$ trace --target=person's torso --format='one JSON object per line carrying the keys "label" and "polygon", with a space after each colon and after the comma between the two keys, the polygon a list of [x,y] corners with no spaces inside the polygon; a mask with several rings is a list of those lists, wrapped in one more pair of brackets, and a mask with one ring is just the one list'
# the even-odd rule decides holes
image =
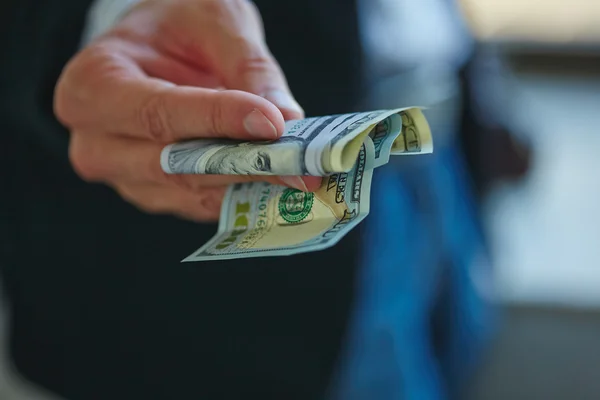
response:
{"label": "person's torso", "polygon": [[[3,2],[0,47],[5,56],[0,66],[0,157],[2,195],[0,199],[0,264],[12,311],[11,350],[16,366],[27,377],[70,399],[171,398],[234,398],[255,393],[265,398],[313,398],[325,389],[339,351],[351,309],[358,250],[359,229],[331,250],[288,258],[269,258],[183,265],[178,261],[212,237],[217,226],[195,224],[168,217],[151,216],[141,213],[105,186],[85,184],[72,171],[67,161],[68,135],[52,115],[52,91],[61,69],[76,50],[89,1],[20,1]],[[280,62],[295,93],[309,115],[349,112],[356,103],[360,74],[360,57],[355,11],[350,1],[285,3],[259,0],[271,49]]]}

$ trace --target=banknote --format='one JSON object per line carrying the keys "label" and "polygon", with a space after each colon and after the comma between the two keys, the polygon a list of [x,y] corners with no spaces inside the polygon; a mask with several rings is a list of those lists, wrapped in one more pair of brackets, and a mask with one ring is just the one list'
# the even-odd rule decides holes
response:
{"label": "banknote", "polygon": [[171,144],[165,147],[161,154],[161,167],[168,174],[223,174],[301,176],[301,175],[328,176],[334,173],[347,172],[352,168],[356,161],[365,138],[370,135],[375,147],[375,168],[388,162],[390,154],[424,154],[433,152],[433,144],[430,128],[420,108],[413,107],[401,109],[384,110],[309,118],[287,122],[283,136],[275,141],[244,142],[218,139],[193,140]]}
{"label": "banknote", "polygon": [[222,205],[218,231],[211,240],[183,261],[188,262],[271,256],[281,256],[321,250],[333,246],[369,214],[371,181],[374,169],[388,163],[391,155],[414,155],[432,153],[433,141],[429,126],[421,110],[417,107],[320,117],[288,122],[283,137],[273,142],[239,142],[219,140],[197,140],[173,144],[165,148],[161,155],[161,165],[166,173],[207,174],[297,175],[324,176],[321,187],[312,194],[290,188],[261,182],[238,184],[229,188]]}
{"label": "banknote", "polygon": [[354,166],[347,172],[334,173],[324,179],[319,189],[312,194],[281,186],[258,182],[233,185],[228,191],[221,210],[218,232],[209,242],[183,261],[188,262],[256,257],[291,255],[311,251],[321,250],[333,246],[368,215],[369,209],[371,180],[376,159],[374,141],[368,136],[362,141]]}

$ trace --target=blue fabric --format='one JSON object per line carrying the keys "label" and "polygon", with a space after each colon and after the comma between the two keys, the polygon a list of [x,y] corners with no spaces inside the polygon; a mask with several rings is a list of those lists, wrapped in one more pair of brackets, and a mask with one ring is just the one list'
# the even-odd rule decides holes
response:
{"label": "blue fabric", "polygon": [[[377,170],[374,174],[371,201],[371,213],[364,229],[364,266],[357,283],[358,303],[347,344],[347,350],[329,397],[336,400],[439,400],[453,398],[461,383],[472,369],[493,325],[493,312],[476,287],[477,277],[486,277],[489,271],[484,244],[464,165],[456,146],[435,150],[432,156],[404,159]],[[441,332],[435,335],[431,320],[436,320]]]}

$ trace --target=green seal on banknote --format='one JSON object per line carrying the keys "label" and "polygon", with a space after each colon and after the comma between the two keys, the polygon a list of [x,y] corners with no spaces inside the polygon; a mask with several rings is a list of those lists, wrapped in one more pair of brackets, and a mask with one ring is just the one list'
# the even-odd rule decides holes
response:
{"label": "green seal on banknote", "polygon": [[297,223],[303,221],[309,214],[312,208],[314,201],[314,194],[300,191],[300,190],[288,188],[282,194],[279,200],[278,207],[281,216],[286,222],[293,223]]}

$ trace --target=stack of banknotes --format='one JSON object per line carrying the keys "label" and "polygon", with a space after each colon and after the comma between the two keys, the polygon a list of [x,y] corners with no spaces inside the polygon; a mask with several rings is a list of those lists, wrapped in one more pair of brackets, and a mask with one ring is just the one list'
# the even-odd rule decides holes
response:
{"label": "stack of banknotes", "polygon": [[195,140],[172,144],[164,148],[161,157],[161,167],[168,174],[228,174],[296,176],[308,175],[324,177],[320,189],[312,193],[261,182],[237,184],[230,187],[222,204],[218,232],[211,240],[183,261],[187,262],[270,256],[281,256],[321,250],[333,246],[369,214],[371,181],[374,169],[388,163],[391,155],[414,155],[427,154],[433,151],[432,137],[429,125],[420,108],[410,108],[318,117],[287,122],[284,134],[279,140],[267,142],[240,142],[224,140]]}

